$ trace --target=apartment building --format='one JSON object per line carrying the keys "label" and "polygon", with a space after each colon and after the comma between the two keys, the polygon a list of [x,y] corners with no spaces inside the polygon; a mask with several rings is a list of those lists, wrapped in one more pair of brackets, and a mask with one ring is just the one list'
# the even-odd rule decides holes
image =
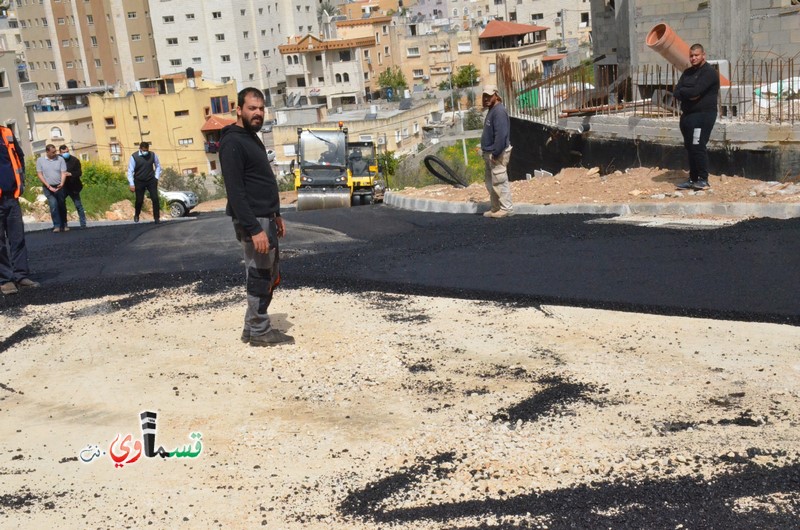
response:
{"label": "apartment building", "polygon": [[0,50],[0,124],[10,127],[21,144],[23,150],[26,155],[31,155],[33,151],[32,138],[27,126],[28,112],[32,112],[32,108],[29,104],[36,95],[31,83],[21,82],[16,74],[18,66],[16,52]]}
{"label": "apartment building", "polygon": [[418,15],[398,20],[398,24],[392,28],[392,45],[397,51],[393,56],[396,65],[400,67],[409,85],[416,90],[435,89],[444,81],[449,81],[451,74],[457,72],[460,67],[472,64],[479,70],[480,77],[475,80],[475,84],[480,84],[486,79],[487,69],[481,67],[481,61],[479,41],[480,27],[474,27],[463,30],[451,30],[435,29],[428,17]]}
{"label": "apartment building", "polygon": [[141,140],[147,140],[160,159],[162,166],[171,167],[184,174],[195,173],[215,174],[219,168],[219,160],[214,146],[209,144],[218,140],[218,125],[223,126],[235,120],[236,86],[232,80],[224,84],[214,83],[203,79],[202,72],[196,72],[196,77],[189,77],[184,73],[140,81],[143,90],[120,96],[107,93],[88,97],[99,159],[124,168],[131,154],[136,151]]}
{"label": "apartment building", "polygon": [[320,39],[310,34],[300,38],[293,38],[290,43],[277,47],[284,58],[284,68],[286,79],[286,106],[323,104],[330,108],[343,105],[362,103],[365,101],[364,80],[370,73],[364,71],[363,51],[374,49],[376,42],[375,36],[358,37],[347,39]]}
{"label": "apartment building", "polygon": [[222,0],[211,2],[199,2],[195,0],[163,0],[151,3],[151,14],[160,71],[166,74],[173,74],[191,68],[202,70],[207,78],[218,83],[233,81],[239,89],[250,85],[265,91],[268,106],[282,105],[286,80],[281,55],[277,47],[293,38],[310,34],[317,35],[319,31],[317,12],[318,0],[306,0],[265,2],[256,0]]}
{"label": "apartment building", "polygon": [[133,89],[137,79],[156,77],[158,72],[147,0],[84,0],[80,1],[56,0],[47,1],[33,0],[16,0],[17,21],[24,47],[28,75],[41,91],[56,91],[63,88],[105,85],[115,86],[121,89]]}
{"label": "apartment building", "polygon": [[395,64],[392,52],[390,30],[394,27],[393,16],[366,16],[362,18],[335,21],[335,36],[344,39],[366,38],[374,36],[374,47],[362,47],[360,58],[362,63],[364,94],[370,94],[379,88],[378,79],[384,71]]}

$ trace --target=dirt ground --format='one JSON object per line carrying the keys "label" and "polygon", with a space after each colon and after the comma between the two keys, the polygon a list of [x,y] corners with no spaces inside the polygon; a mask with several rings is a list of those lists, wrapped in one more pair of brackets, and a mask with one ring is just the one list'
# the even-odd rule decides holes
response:
{"label": "dirt ground", "polygon": [[[793,181],[767,183],[738,176],[710,175],[711,190],[705,191],[679,191],[674,186],[689,179],[685,171],[650,168],[638,168],[601,175],[599,169],[566,168],[554,176],[536,177],[511,183],[513,201],[517,203],[546,204],[610,203],[665,202],[800,202],[800,175]],[[458,189],[448,185],[429,186],[421,189],[406,188],[398,193],[415,197],[450,201],[479,202],[488,201],[488,194],[483,184],[473,184],[466,188]]]}
{"label": "dirt ground", "polygon": [[[518,307],[474,301],[368,292],[357,295],[281,287],[271,308],[275,326],[296,336],[296,344],[262,350],[239,342],[245,289],[211,294],[196,286],[131,294],[21,309],[0,314],[0,528],[232,528],[329,529],[626,528],[787,528],[800,526],[800,436],[800,328],[770,324],[705,320],[554,306]],[[734,177],[712,177],[712,193],[669,197],[685,174],[645,168],[602,177],[571,168],[556,176],[513,183],[514,201],[541,203],[594,201],[687,200],[797,201],[794,185],[770,185]],[[172,454],[167,458],[135,458],[142,440],[140,412],[158,411],[156,444]],[[488,200],[481,185],[461,190],[436,186],[404,193],[449,200]],[[218,210],[225,201],[200,204],[198,211]]]}
{"label": "dirt ground", "polygon": [[[366,292],[356,295],[310,290],[280,289],[271,309],[276,326],[296,336],[296,344],[267,349],[253,348],[238,341],[245,291],[209,294],[192,287],[20,309],[0,316],[0,528],[234,528],[329,529],[432,528],[437,529],[520,528],[789,528],[800,523],[800,494],[796,483],[800,461],[800,329],[788,326],[669,317],[552,306],[526,308],[471,301]],[[141,435],[139,413],[158,411],[156,442],[172,456],[134,459]]]}

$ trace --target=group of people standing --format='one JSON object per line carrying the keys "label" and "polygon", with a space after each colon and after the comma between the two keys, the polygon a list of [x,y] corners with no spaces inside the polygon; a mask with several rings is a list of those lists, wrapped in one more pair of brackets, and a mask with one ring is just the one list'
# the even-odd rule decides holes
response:
{"label": "group of people standing", "polygon": [[53,232],[68,232],[66,201],[67,197],[71,199],[79,216],[80,227],[85,228],[87,224],[85,211],[80,198],[80,191],[84,188],[81,180],[82,170],[80,160],[76,157],[72,157],[67,146],[63,145],[57,150],[53,144],[47,144],[45,151],[45,155],[36,160],[36,167],[37,175],[43,186],[43,192],[48,202],[53,226]]}

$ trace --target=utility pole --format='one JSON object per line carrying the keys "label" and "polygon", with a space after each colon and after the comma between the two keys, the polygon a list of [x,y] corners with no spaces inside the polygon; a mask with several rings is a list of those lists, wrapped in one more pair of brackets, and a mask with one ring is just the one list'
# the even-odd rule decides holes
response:
{"label": "utility pole", "polygon": [[561,27],[562,44],[562,48],[566,47],[565,32],[565,22],[566,24],[565,15],[566,11],[562,8],[560,11]]}

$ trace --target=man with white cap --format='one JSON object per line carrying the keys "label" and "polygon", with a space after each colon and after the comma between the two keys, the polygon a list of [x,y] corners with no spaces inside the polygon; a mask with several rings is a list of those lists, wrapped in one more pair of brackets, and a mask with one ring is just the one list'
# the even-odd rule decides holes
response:
{"label": "man with white cap", "polygon": [[507,169],[511,151],[510,138],[510,120],[506,109],[503,104],[495,85],[486,85],[483,90],[482,99],[483,107],[489,109],[484,125],[480,147],[485,163],[485,184],[490,196],[491,210],[484,213],[484,217],[497,218],[502,218],[513,215],[513,207]]}

